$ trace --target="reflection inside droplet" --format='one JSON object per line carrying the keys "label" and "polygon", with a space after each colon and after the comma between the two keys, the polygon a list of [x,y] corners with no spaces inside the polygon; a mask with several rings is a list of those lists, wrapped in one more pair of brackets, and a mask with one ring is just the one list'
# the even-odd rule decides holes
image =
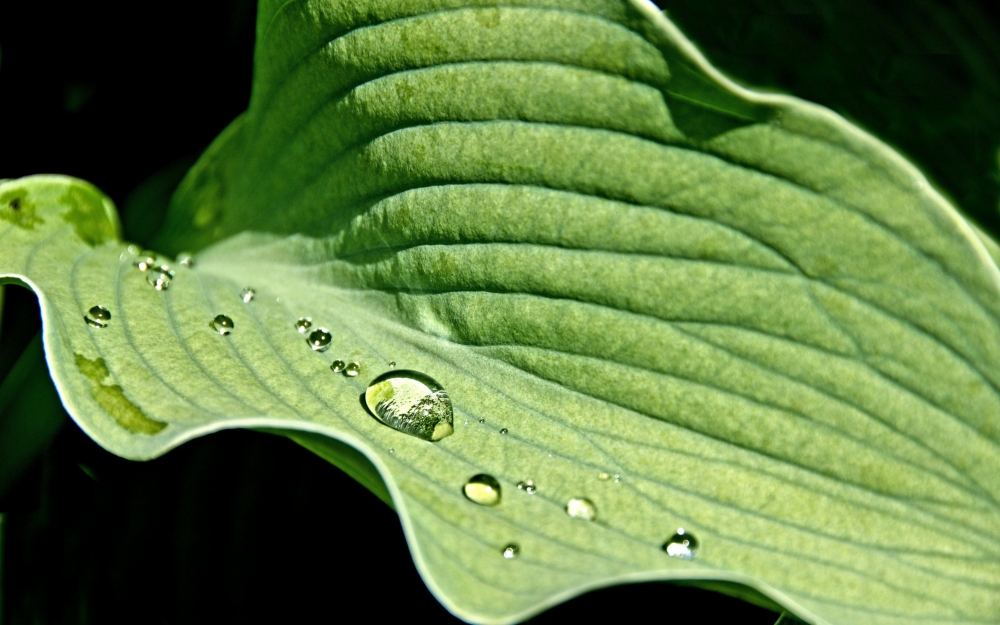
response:
{"label": "reflection inside droplet", "polygon": [[314,351],[326,351],[329,347],[332,341],[332,336],[329,331],[324,328],[320,328],[310,333],[307,339],[307,342]]}
{"label": "reflection inside droplet", "polygon": [[678,528],[677,532],[662,546],[663,550],[670,556],[688,560],[693,560],[696,556],[699,544],[696,538],[682,528]]}
{"label": "reflection inside droplet", "polygon": [[[443,387],[430,377],[417,371],[400,370],[385,373],[374,379],[367,388],[364,398],[368,409],[385,424],[395,429],[429,441],[437,441],[453,433],[453,414],[451,401]],[[350,363],[348,368],[357,363]]]}
{"label": "reflection inside droplet", "polygon": [[225,315],[219,314],[210,323],[210,327],[220,335],[228,335],[234,328],[234,323],[232,319]]}
{"label": "reflection inside droplet", "polygon": [[593,502],[586,498],[572,498],[567,502],[565,510],[570,517],[587,521],[592,521],[596,519],[597,513],[596,507]]}
{"label": "reflection inside droplet", "polygon": [[111,318],[111,314],[109,310],[101,306],[94,306],[89,309],[88,314],[84,316],[84,318],[87,324],[99,328],[105,328],[109,324],[107,323]]}
{"label": "reflection inside droplet", "polygon": [[500,503],[501,497],[501,487],[498,481],[490,475],[484,474],[478,474],[469,479],[463,488],[464,495],[471,501],[480,505],[489,506],[494,506]]}

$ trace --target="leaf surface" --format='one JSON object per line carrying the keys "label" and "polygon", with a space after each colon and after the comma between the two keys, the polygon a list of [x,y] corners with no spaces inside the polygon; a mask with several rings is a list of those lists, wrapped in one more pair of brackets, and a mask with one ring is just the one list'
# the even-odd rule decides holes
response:
{"label": "leaf surface", "polygon": [[[40,292],[48,363],[68,412],[103,446],[128,458],[151,458],[197,435],[235,426],[283,430],[349,472],[396,506],[418,567],[431,589],[455,614],[474,622],[511,623],[590,588],[631,580],[673,579],[745,584],[813,623],[991,623],[1000,618],[1000,274],[974,230],[901,157],[830,112],[791,98],[752,94],[720,77],[651,4],[613,0],[528,0],[504,3],[417,0],[261,1],[251,107],[216,140],[181,184],[156,247],[164,253],[197,252],[193,268],[172,262],[169,288],[157,291],[137,264],[147,255],[117,240],[117,219],[110,203],[86,183],[63,177],[33,177],[0,185],[0,276],[23,281]],[[454,405],[455,433],[435,444],[391,429],[365,411],[362,392],[391,365],[428,374],[444,386]],[[484,472],[499,480],[503,496],[496,507],[477,506],[462,495],[466,480]],[[681,526],[701,544],[695,560],[670,557],[661,547]],[[304,316],[333,335],[328,351],[313,351],[294,323]],[[584,496],[597,508],[595,521],[569,518],[566,503]],[[334,359],[361,363],[355,379],[330,371]],[[83,320],[95,304],[112,314],[103,329]],[[232,333],[221,335],[210,324],[221,313],[233,321]],[[501,556],[514,543],[518,558]]]}

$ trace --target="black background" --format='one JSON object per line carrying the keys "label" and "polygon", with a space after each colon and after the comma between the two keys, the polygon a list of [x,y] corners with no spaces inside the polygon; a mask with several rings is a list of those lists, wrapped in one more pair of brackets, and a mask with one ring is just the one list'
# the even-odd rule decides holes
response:
{"label": "black background", "polygon": [[[252,432],[225,432],[194,441],[154,461],[136,464],[106,453],[68,421],[39,459],[0,500],[3,522],[3,622],[9,625],[35,623],[217,623],[419,619],[431,622],[457,622],[432,598],[415,571],[394,512],[338,470],[285,439]],[[255,5],[248,0],[217,0],[154,6],[131,2],[0,2],[0,179],[38,173],[64,173],[91,180],[120,206],[128,239],[143,242],[155,231],[166,196],[189,164],[249,100]],[[988,1],[750,0],[686,0],[664,3],[670,15],[721,69],[744,84],[788,92],[830,106],[900,149],[924,169],[941,190],[988,230],[999,232],[1000,24]],[[547,623],[633,620],[646,613],[663,622],[772,624],[778,615],[723,596],[664,584],[645,584],[597,591],[549,611],[532,622]],[[38,329],[37,305],[29,292],[9,286],[0,335],[0,377]]]}

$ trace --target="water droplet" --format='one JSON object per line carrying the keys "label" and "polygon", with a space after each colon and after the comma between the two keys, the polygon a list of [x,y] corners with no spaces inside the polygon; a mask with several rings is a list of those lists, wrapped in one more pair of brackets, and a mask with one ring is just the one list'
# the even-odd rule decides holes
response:
{"label": "water droplet", "polygon": [[467,419],[465,420],[464,421],[464,425],[469,425],[469,420]]}
{"label": "water droplet", "polygon": [[141,251],[141,250],[137,245],[131,244],[127,247],[127,252],[132,255],[137,256]]}
{"label": "water droplet", "polygon": [[148,270],[156,268],[156,258],[153,256],[148,255],[144,256],[134,263],[135,267],[144,272]]}
{"label": "water droplet", "polygon": [[453,413],[451,401],[444,389],[432,378],[416,371],[399,370],[385,373],[372,380],[365,393],[365,401],[368,409],[384,423],[395,429],[429,441],[437,441],[453,433]]}
{"label": "water droplet", "polygon": [[567,502],[565,510],[570,517],[587,521],[592,521],[596,519],[597,515],[596,507],[593,502],[585,498],[572,498]]}
{"label": "water droplet", "polygon": [[300,333],[304,333],[312,326],[312,322],[311,318],[307,317],[301,317],[295,322],[295,326],[296,330]]}
{"label": "water droplet", "polygon": [[477,421],[481,424],[483,424],[485,423],[485,419],[483,418],[481,418]]}
{"label": "water droplet", "polygon": [[612,476],[606,472],[602,472],[598,474],[598,479],[602,481],[606,481],[610,480]]}
{"label": "water droplet", "polygon": [[195,263],[194,258],[189,255],[184,255],[178,258],[179,264],[187,268],[193,268]]}
{"label": "water droplet", "polygon": [[494,506],[500,503],[501,497],[501,487],[498,481],[490,475],[484,474],[478,474],[469,479],[463,488],[463,492],[466,498],[475,503],[486,506]]}
{"label": "water droplet", "polygon": [[84,317],[86,323],[94,327],[101,328],[107,327],[107,323],[111,318],[112,316],[109,310],[101,306],[93,306]]}
{"label": "water droplet", "polygon": [[536,492],[537,488],[532,480],[525,480],[527,481],[522,481],[517,484],[518,490],[522,490],[529,494],[533,494]]}
{"label": "water droplet", "polygon": [[332,336],[329,331],[324,328],[320,328],[313,331],[306,340],[307,342],[314,351],[326,351],[329,347],[332,341]]}
{"label": "water droplet", "polygon": [[388,367],[391,368],[395,368],[396,364],[395,361],[391,361],[388,363]]}
{"label": "water droplet", "polygon": [[620,475],[619,474],[615,474],[613,477],[613,482],[615,483],[619,483],[621,479]]}
{"label": "water droplet", "polygon": [[360,372],[361,367],[360,363],[356,361],[351,361],[353,362],[347,364],[343,371],[346,376],[351,377],[357,377]]}
{"label": "water droplet", "polygon": [[216,316],[210,324],[210,327],[220,335],[227,335],[234,329],[234,323],[232,319],[225,315],[220,315]]}
{"label": "water droplet", "polygon": [[174,273],[167,265],[162,265],[158,267],[151,267],[145,281],[159,291],[166,290],[170,286]]}
{"label": "water droplet", "polygon": [[343,360],[334,360],[331,364],[330,369],[335,373],[343,373],[347,365]]}
{"label": "water droplet", "polygon": [[503,549],[502,554],[505,559],[513,559],[518,557],[519,549],[517,545],[512,543],[508,545]]}
{"label": "water droplet", "polygon": [[678,528],[677,532],[662,546],[663,550],[670,556],[688,560],[693,560],[696,556],[699,544],[696,538],[682,528]]}
{"label": "water droplet", "polygon": [[250,287],[246,287],[241,291],[240,296],[244,303],[248,303],[254,299],[256,293],[254,289]]}
{"label": "water droplet", "polygon": [[389,448],[388,451],[390,454],[394,454],[394,448]]}

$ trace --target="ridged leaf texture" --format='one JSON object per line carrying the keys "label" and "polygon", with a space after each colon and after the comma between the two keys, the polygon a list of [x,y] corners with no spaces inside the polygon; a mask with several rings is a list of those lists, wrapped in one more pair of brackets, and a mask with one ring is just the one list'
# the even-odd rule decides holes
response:
{"label": "ridged leaf texture", "polygon": [[[35,288],[43,310],[45,354],[69,414],[101,445],[128,458],[152,458],[193,437],[224,428],[248,427],[281,431],[344,468],[397,508],[416,564],[435,595],[456,615],[477,623],[512,623],[593,587],[634,580],[697,580],[776,602],[809,622],[845,624],[996,623],[1000,616],[1000,275],[981,238],[905,159],[834,114],[790,97],[754,94],[724,79],[646,0],[517,0],[504,2],[427,0],[261,0],[252,102],[195,165],[176,193],[155,250],[174,273],[168,288],[157,291],[137,265],[147,254],[119,240],[114,206],[91,185],[62,176],[35,177],[0,183],[0,276]],[[454,404],[455,434],[430,443],[385,426],[364,409],[359,395],[393,363],[441,382]],[[503,488],[499,506],[480,506],[463,497],[463,485],[475,474],[491,474]],[[681,526],[701,544],[693,561],[669,556],[661,547]],[[313,351],[293,324],[302,316],[333,334],[329,351]],[[574,497],[587,497],[598,511],[594,521],[570,518],[564,508]],[[354,379],[329,369],[335,359],[361,363]],[[98,304],[112,315],[103,329],[83,319]],[[234,322],[227,336],[210,327],[220,313]],[[194,252],[190,268],[166,257]],[[379,582],[392,600],[391,571]],[[538,488],[532,495],[515,485],[528,479]],[[517,558],[501,556],[508,544],[518,545]]]}

